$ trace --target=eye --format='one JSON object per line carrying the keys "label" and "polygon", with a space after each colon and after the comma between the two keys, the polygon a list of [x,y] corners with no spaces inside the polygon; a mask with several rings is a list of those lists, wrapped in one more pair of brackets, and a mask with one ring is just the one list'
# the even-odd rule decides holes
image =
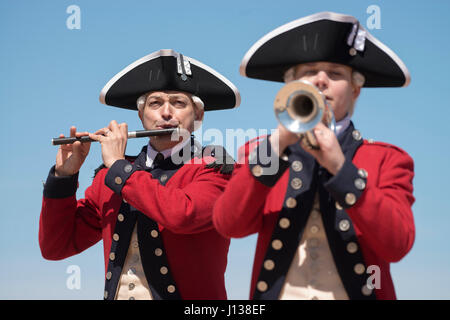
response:
{"label": "eye", "polygon": [[317,73],[315,70],[305,70],[304,73],[306,75],[313,75]]}
{"label": "eye", "polygon": [[153,107],[155,108],[159,106],[160,106],[161,102],[160,101],[155,99],[152,99],[148,101],[148,105],[149,107]]}
{"label": "eye", "polygon": [[178,99],[174,101],[174,105],[179,108],[183,108],[187,105],[186,101],[179,99]]}

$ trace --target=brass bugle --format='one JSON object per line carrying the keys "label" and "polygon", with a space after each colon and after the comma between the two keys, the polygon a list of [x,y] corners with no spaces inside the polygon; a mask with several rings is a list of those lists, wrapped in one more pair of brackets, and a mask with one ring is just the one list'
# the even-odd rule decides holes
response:
{"label": "brass bugle", "polygon": [[297,80],[288,83],[283,87],[278,92],[274,102],[274,109],[277,120],[288,130],[297,134],[300,138],[304,139],[305,144],[312,149],[320,149],[313,131],[313,128],[321,121],[330,129],[334,132],[336,124],[333,111],[327,103],[325,96],[318,88],[308,81],[302,80]]}
{"label": "brass bugle", "polygon": [[[128,139],[133,138],[149,137],[154,136],[158,136],[169,135],[175,132],[180,135],[180,129],[178,128],[159,129],[149,130],[144,130],[132,131],[128,132]],[[89,136],[84,136],[80,137],[75,137],[53,138],[52,141],[52,145],[72,144],[77,141],[79,141],[82,143],[89,142],[93,142],[97,141],[89,138]]]}

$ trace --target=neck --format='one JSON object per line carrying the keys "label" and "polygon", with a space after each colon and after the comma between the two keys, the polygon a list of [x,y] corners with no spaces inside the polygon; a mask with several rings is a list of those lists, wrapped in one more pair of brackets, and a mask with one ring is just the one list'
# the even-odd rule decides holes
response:
{"label": "neck", "polygon": [[181,138],[177,141],[173,141],[169,139],[166,138],[168,137],[152,137],[150,140],[150,144],[154,150],[160,152],[165,150],[173,148],[184,140]]}

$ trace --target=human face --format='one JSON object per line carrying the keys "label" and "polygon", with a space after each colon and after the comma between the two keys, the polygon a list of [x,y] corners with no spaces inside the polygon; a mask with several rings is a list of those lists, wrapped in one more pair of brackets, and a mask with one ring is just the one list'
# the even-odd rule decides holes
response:
{"label": "human face", "polygon": [[[203,117],[203,111],[195,107],[190,94],[177,91],[155,91],[148,94],[143,108],[139,110],[139,117],[143,125],[144,129],[148,130],[174,128],[178,127],[186,130],[190,133],[194,131],[194,121],[201,121]],[[156,150],[161,151],[172,147],[181,141],[182,137],[177,141],[172,141],[170,136],[160,136],[151,138],[151,144]]]}
{"label": "human face", "polygon": [[360,87],[354,85],[352,81],[352,69],[347,66],[335,63],[325,62],[316,62],[312,63],[307,63],[298,65],[295,70],[294,77],[297,80],[307,80],[316,86],[325,96],[327,101],[334,113],[336,121],[342,120],[352,109],[360,92]]}

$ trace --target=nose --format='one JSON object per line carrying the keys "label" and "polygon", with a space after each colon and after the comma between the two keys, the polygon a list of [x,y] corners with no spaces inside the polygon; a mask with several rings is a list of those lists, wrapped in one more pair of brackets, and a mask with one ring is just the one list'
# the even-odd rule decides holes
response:
{"label": "nose", "polygon": [[163,119],[166,120],[166,121],[171,119],[172,117],[172,108],[169,102],[170,101],[166,101],[160,109],[160,114]]}
{"label": "nose", "polygon": [[321,91],[323,91],[328,88],[328,83],[329,79],[327,74],[325,71],[321,70],[314,75],[313,79],[311,79],[313,84]]}

